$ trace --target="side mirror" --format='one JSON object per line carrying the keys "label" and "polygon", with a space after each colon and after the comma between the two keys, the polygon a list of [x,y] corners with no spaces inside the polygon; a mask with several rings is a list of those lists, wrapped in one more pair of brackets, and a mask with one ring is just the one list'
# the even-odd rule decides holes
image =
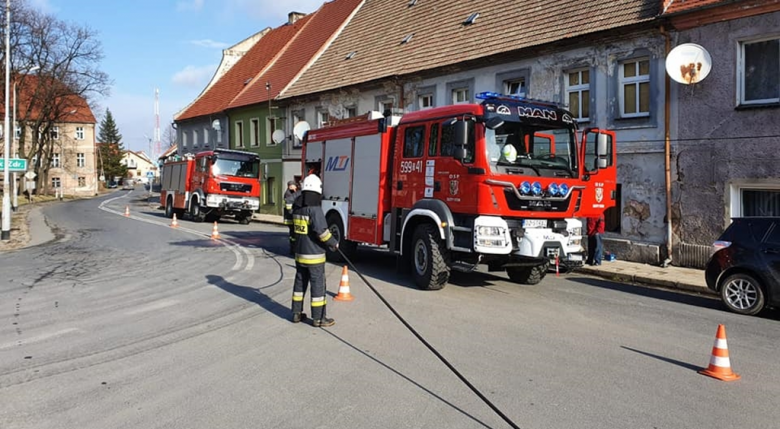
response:
{"label": "side mirror", "polygon": [[454,122],[453,126],[453,130],[454,144],[458,147],[465,147],[468,143],[468,122],[464,120],[459,120]]}
{"label": "side mirror", "polygon": [[461,161],[465,160],[468,155],[467,152],[466,148],[462,146],[461,146],[454,148],[453,154],[453,158],[457,160]]}
{"label": "side mirror", "polygon": [[609,163],[608,158],[610,154],[609,152],[610,144],[610,136],[603,134],[599,134],[597,142],[597,157],[598,155],[597,167],[600,169],[607,168]]}

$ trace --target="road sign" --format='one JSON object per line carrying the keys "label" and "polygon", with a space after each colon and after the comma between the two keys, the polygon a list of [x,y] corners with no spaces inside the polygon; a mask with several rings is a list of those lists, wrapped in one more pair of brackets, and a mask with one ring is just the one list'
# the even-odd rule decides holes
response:
{"label": "road sign", "polygon": [[148,171],[146,175],[148,179],[149,178],[154,178],[154,172],[150,171]]}
{"label": "road sign", "polygon": [[[27,170],[27,160],[25,159],[11,158],[9,164],[9,171],[14,172],[23,172]],[[5,166],[5,159],[0,157],[0,170],[4,170]]]}
{"label": "road sign", "polygon": [[25,173],[24,177],[29,180],[34,180],[37,175],[36,173],[32,171],[27,171],[29,172]]}

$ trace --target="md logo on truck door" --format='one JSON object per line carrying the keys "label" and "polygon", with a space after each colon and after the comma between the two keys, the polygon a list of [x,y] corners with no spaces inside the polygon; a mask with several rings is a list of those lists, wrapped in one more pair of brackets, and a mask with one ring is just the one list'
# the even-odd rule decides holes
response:
{"label": "md logo on truck door", "polygon": [[332,156],[327,159],[325,170],[328,171],[345,171],[349,165],[350,157],[345,155],[341,156]]}

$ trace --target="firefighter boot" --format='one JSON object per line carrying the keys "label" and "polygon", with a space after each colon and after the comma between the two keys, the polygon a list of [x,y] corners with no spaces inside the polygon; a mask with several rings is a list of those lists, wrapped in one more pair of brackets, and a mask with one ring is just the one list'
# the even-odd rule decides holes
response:
{"label": "firefighter boot", "polygon": [[306,313],[293,313],[292,319],[292,323],[301,323],[299,322],[304,321],[308,318],[307,317]]}
{"label": "firefighter boot", "polygon": [[325,317],[326,318],[314,320],[313,322],[313,326],[316,327],[327,327],[332,326],[336,323],[334,319]]}

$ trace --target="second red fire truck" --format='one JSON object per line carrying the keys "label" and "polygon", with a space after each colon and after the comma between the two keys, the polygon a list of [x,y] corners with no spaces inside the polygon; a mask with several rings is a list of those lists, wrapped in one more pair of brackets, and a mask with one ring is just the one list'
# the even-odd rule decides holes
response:
{"label": "second red fire truck", "polygon": [[491,271],[504,270],[513,281],[528,284],[539,283],[556,257],[567,266],[583,264],[582,222],[575,218],[599,215],[615,204],[616,176],[616,141],[614,132],[590,128],[579,133],[571,114],[560,106],[526,98],[482,92],[480,104],[459,104],[407,113],[400,117],[373,113],[305,133],[303,155],[304,171],[316,171],[323,180],[323,207],[329,226],[347,256],[361,243],[382,246],[399,255],[403,267],[410,268],[416,285],[423,289],[440,289],[447,283],[452,268],[468,270],[485,263]]}

